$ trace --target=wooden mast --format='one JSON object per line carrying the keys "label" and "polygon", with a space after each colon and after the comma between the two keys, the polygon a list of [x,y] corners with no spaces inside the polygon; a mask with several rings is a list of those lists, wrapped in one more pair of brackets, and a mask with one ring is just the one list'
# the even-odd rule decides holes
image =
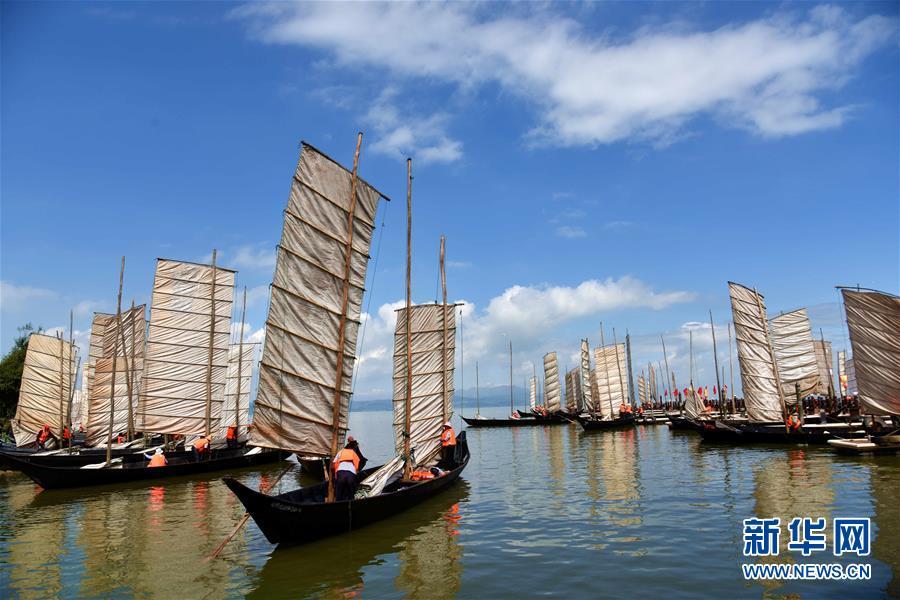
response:
{"label": "wooden mast", "polygon": [[[604,369],[606,375],[607,389],[607,394],[610,411],[610,418],[614,420],[614,416],[613,405],[610,386],[609,383],[609,377],[608,362],[606,357],[603,324],[601,321],[600,325],[601,343],[601,350],[603,355]],[[598,403],[599,399],[594,402]]]}
{"label": "wooden mast", "polygon": [[[133,297],[131,305],[131,313],[130,322],[132,335],[131,354],[131,369],[132,375],[136,375],[137,369],[135,360],[136,350],[135,310],[135,301]],[[137,387],[133,376],[131,382],[131,388],[129,392],[129,439],[133,438],[136,432],[135,420],[133,412],[135,389]]]}
{"label": "wooden mast", "polygon": [[[118,337],[121,341],[122,346],[126,380],[126,386],[128,397],[128,405],[126,431],[126,439],[131,442],[134,431],[132,409],[132,392],[133,388],[132,384],[131,373],[133,368],[129,363],[128,350],[126,346],[126,339],[124,335],[124,328],[122,322],[120,313],[117,313],[116,324]],[[132,336],[133,334],[133,315],[134,303],[132,300],[132,311],[131,316]],[[116,360],[118,356],[113,356]]]}
{"label": "wooden mast", "polygon": [[462,308],[459,312],[460,347],[460,376],[461,380],[460,387],[460,417],[462,417],[464,409],[464,352],[463,331]]}
{"label": "wooden mast", "polygon": [[405,319],[406,351],[405,421],[403,434],[404,438],[404,470],[403,475],[404,479],[410,479],[412,464],[410,454],[412,382],[411,347],[411,243],[412,239],[411,228],[412,224],[411,207],[411,187],[412,183],[411,166],[411,158],[407,158],[407,236],[406,259],[406,274]]}
{"label": "wooden mast", "polygon": [[450,420],[447,410],[447,382],[446,378],[447,370],[446,358],[447,352],[447,336],[448,332],[446,310],[447,312],[447,294],[445,264],[445,236],[441,234],[440,241],[439,265],[441,285],[442,289],[442,342],[441,346],[442,352],[441,362],[442,366],[442,425]]}
{"label": "wooden mast", "polygon": [[[118,337],[114,336],[115,339],[111,373],[110,394],[110,410],[108,430],[108,435],[106,451],[106,463],[109,464],[111,460],[111,450],[113,431],[115,402],[114,398],[115,394],[115,388],[117,365],[118,341]],[[124,275],[125,261],[125,255],[121,260],[120,274],[117,301],[117,322],[119,322],[121,314],[121,301]]]}
{"label": "wooden mast", "polygon": [[664,337],[661,333],[661,339],[664,357],[664,361],[666,370],[667,384],[668,386],[671,380],[672,389],[671,400],[673,403],[677,403],[676,396],[676,390],[674,374],[673,372],[670,378],[670,373],[664,339]]}
{"label": "wooden mast", "polygon": [[829,396],[832,400],[835,394],[833,384],[831,373],[831,366],[828,362],[823,330],[820,326],[820,336],[823,360],[826,366],[826,373],[828,376],[828,386]]}
{"label": "wooden mast", "polygon": [[709,313],[710,315],[710,322],[712,334],[714,357],[714,362],[716,374],[716,380],[718,388],[717,398],[719,411],[724,416],[724,396],[722,392],[721,383],[719,376],[719,368],[715,333],[712,314],[710,309]]}
{"label": "wooden mast", "polygon": [[617,341],[615,328],[613,327],[614,344],[613,347],[615,353],[617,365],[617,369],[619,378],[620,386],[622,389],[622,398],[623,404],[626,400],[624,386],[625,384],[620,361],[618,354]]}
{"label": "wooden mast", "polygon": [[[363,133],[358,132],[351,177],[350,204],[347,223],[348,235],[346,247],[342,287],[342,306],[339,324],[339,334],[337,359],[333,401],[331,450],[328,462],[337,454],[340,432],[338,427],[340,416],[341,396],[343,384],[343,364],[345,348],[345,333],[349,300],[349,279],[350,275],[357,195],[356,191],[357,185],[359,160]],[[334,501],[334,481],[330,474],[331,469],[326,467],[328,486],[326,501],[330,502]]]}
{"label": "wooden mast", "polygon": [[[69,387],[67,391],[68,400],[67,401],[67,409],[66,418],[63,427],[63,432],[66,426],[70,428],[70,434],[72,433],[71,429],[72,411],[72,405],[74,398],[74,392],[75,388],[74,381],[73,365],[75,361],[74,332],[74,310],[70,308],[70,329],[69,350],[68,373],[68,381]],[[68,445],[71,445],[71,437]]]}
{"label": "wooden mast", "polygon": [[732,335],[731,324],[729,321],[728,326],[729,352],[729,371],[730,383],[729,383],[731,395],[731,408],[732,414],[736,414],[735,403],[734,381],[733,374],[732,342]]}
{"label": "wooden mast", "polygon": [[212,267],[211,306],[210,312],[211,318],[208,349],[206,376],[205,426],[205,433],[208,438],[211,434],[212,390],[212,362],[213,358],[216,312],[216,298],[215,300],[217,275],[216,268],[216,261],[217,251],[213,248],[211,265]]}
{"label": "wooden mast", "polygon": [[63,438],[62,435],[65,424],[65,416],[66,396],[64,388],[65,375],[64,372],[64,358],[65,354],[64,349],[64,332],[57,332],[57,338],[59,342],[59,420],[60,426],[59,435],[60,447],[62,447]]}
{"label": "wooden mast", "polygon": [[245,286],[243,292],[243,296],[241,318],[241,322],[239,334],[238,355],[237,386],[237,393],[235,399],[235,440],[239,440],[240,412],[240,401],[242,393],[242,368],[243,346],[244,328],[246,305],[247,287]]}

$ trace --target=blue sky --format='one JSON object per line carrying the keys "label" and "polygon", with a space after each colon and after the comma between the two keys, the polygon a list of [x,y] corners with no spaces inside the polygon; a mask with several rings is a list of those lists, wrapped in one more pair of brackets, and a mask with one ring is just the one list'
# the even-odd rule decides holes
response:
{"label": "blue sky", "polygon": [[662,359],[657,336],[666,333],[671,362],[685,380],[688,330],[696,330],[696,380],[713,384],[707,318],[712,309],[722,350],[729,313],[727,280],[758,287],[771,313],[808,305],[814,326],[841,347],[846,346],[834,285],[855,284],[896,292],[900,286],[900,190],[898,4],[889,2],[831,5],[774,3],[420,4],[2,3],[2,184],[0,346],[8,349],[18,325],[30,321],[48,328],[63,326],[74,307],[76,334],[84,341],[92,312],[114,310],[119,258],[127,256],[125,298],[148,301],[155,257],[201,260],[218,247],[221,263],[239,270],[238,281],[251,289],[247,335],[260,339],[283,210],[301,138],[350,165],[357,130],[365,131],[361,174],[389,196],[377,273],[370,262],[371,309],[356,392],[361,400],[389,395],[392,308],[403,294],[405,155],[414,158],[414,301],[435,299],[438,236],[447,234],[450,297],[466,303],[466,388],[478,359],[484,385],[504,384],[506,335],[514,341],[517,383],[549,349],[571,365],[581,336],[598,342],[600,325],[634,334],[635,366]]}

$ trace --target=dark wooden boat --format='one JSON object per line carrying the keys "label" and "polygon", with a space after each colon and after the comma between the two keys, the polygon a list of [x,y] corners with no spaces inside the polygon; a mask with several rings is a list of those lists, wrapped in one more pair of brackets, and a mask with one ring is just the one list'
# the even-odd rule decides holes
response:
{"label": "dark wooden boat", "polygon": [[604,420],[592,418],[588,418],[581,416],[576,416],[576,419],[585,431],[593,431],[617,429],[633,427],[635,424],[635,418],[633,414],[629,414],[610,420]]}
{"label": "dark wooden boat", "polygon": [[846,429],[829,428],[825,426],[813,428],[806,426],[797,431],[787,432],[783,424],[734,423],[730,424],[718,420],[701,422],[698,431],[705,442],[725,443],[738,445],[751,444],[806,444],[825,445],[839,433],[843,436],[854,437],[858,435]]}
{"label": "dark wooden boat", "polygon": [[29,458],[10,456],[5,457],[19,470],[27,475],[44,489],[53,489],[116,484],[146,480],[155,480],[172,477],[272,463],[286,458],[290,453],[276,450],[262,450],[254,452],[253,448],[212,450],[208,459],[197,461],[188,453],[174,453],[166,455],[170,462],[166,467],[147,468],[148,461],[140,454],[121,457],[121,465],[108,468],[88,468],[69,466],[46,466],[35,462]]}
{"label": "dark wooden boat", "polygon": [[[457,436],[456,466],[438,478],[416,482],[400,480],[388,484],[382,493],[371,497],[346,501],[324,502],[328,486],[324,483],[301,488],[275,496],[270,496],[256,491],[231,478],[224,479],[225,483],[240,500],[270,543],[284,545],[304,543],[325,537],[351,531],[390,517],[420,503],[444,489],[457,480],[468,463],[470,456],[464,431]],[[361,471],[361,479],[376,471],[380,466]]]}
{"label": "dark wooden boat", "polygon": [[511,418],[484,418],[462,417],[466,424],[471,427],[515,427],[542,426],[567,422],[565,420],[555,421],[547,419],[537,419],[532,417],[515,419]]}

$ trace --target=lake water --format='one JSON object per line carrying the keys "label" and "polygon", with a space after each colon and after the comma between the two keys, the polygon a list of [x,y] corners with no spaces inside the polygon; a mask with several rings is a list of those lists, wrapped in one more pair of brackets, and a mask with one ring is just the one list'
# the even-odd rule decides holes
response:
{"label": "lake water", "polygon": [[[734,448],[702,444],[696,434],[671,432],[664,426],[586,434],[575,425],[534,428],[467,430],[472,458],[460,484],[404,514],[350,534],[276,552],[251,521],[214,562],[205,559],[240,520],[243,508],[221,482],[222,473],[199,478],[171,480],[162,485],[43,491],[20,473],[0,474],[0,597],[113,597],[396,598],[601,597],[860,598],[900,596],[900,457],[846,458],[823,448]],[[871,557],[835,558],[829,550],[807,558],[787,550],[787,531],[783,524],[781,555],[765,562],[869,563],[873,569],[870,581],[745,583],[739,564],[755,560],[742,557],[742,520],[751,517],[780,517],[785,525],[794,515],[828,518],[870,516],[875,530]],[[391,455],[390,414],[386,412],[353,412],[350,428],[373,465]],[[253,487],[277,477],[290,463],[234,473]],[[275,489],[287,490],[301,482],[296,464]],[[501,417],[503,408],[483,411]]]}

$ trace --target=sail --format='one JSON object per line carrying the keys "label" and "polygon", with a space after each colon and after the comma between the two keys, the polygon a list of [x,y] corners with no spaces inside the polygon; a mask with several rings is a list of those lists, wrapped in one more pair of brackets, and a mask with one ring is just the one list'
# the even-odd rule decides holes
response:
{"label": "sail", "polygon": [[[361,179],[357,179],[355,202],[351,202],[352,173],[307,144],[303,144],[284,216],[282,236],[278,247],[258,383],[251,443],[258,446],[298,451],[309,456],[329,456],[332,451],[332,435],[335,430],[341,445],[348,426],[351,384],[370,243],[375,224],[375,215],[380,194]],[[349,278],[344,281],[345,263],[349,251],[350,258]],[[338,390],[338,356],[342,351],[343,358]],[[352,206],[352,249],[348,249]],[[348,303],[344,314],[344,292]],[[341,333],[342,317],[346,325]]]}
{"label": "sail", "polygon": [[556,352],[551,352],[543,356],[544,366],[545,406],[547,410],[552,412],[561,410],[561,396],[559,372],[557,357]]}
{"label": "sail", "polygon": [[[94,313],[92,320],[88,354],[87,360],[84,366],[82,388],[88,403],[90,402],[94,370],[94,366],[97,360],[104,357],[104,336],[106,329],[115,319],[115,315],[103,313]],[[83,414],[83,418],[86,426],[89,411]]]}
{"label": "sail", "polygon": [[529,384],[529,406],[532,411],[536,408],[537,382],[537,377],[531,377]]}
{"label": "sail", "polygon": [[817,367],[819,374],[819,384],[814,393],[821,394],[829,394],[833,390],[832,357],[832,345],[830,341],[818,340],[814,340]]}
{"label": "sail", "polygon": [[770,338],[780,377],[783,396],[787,404],[792,405],[797,401],[797,386],[799,386],[799,395],[801,399],[815,392],[820,387],[819,370],[809,319],[805,307],[773,317],[770,321]]}
{"label": "sail", "polygon": [[146,362],[140,398],[139,427],[143,432],[194,435],[212,434],[218,429],[225,388],[235,272],[221,267],[158,258],[154,281],[148,340],[146,346]]}
{"label": "sail", "polygon": [[844,289],[842,291],[853,356],[852,364],[862,412],[878,415],[900,414],[900,297],[873,291],[859,291]]}
{"label": "sail", "polygon": [[[456,328],[454,305],[426,304],[412,306],[410,316],[411,381],[410,444],[417,465],[430,465],[438,458],[443,423],[449,420],[450,412],[444,413],[443,389],[452,397],[453,392]],[[404,448],[407,389],[407,364],[406,307],[397,311],[394,345],[393,382],[393,419],[396,452],[402,455]],[[442,311],[446,318],[446,338],[443,335]]]}
{"label": "sail", "polygon": [[32,444],[36,441],[36,433],[45,424],[49,425],[53,434],[59,438],[68,415],[68,409],[76,371],[76,349],[69,342],[59,338],[38,333],[32,333],[29,337],[23,369],[17,408],[12,424],[16,445],[21,447]]}
{"label": "sail", "polygon": [[848,382],[846,368],[846,352],[842,350],[838,352],[838,371],[840,388],[837,392],[838,395],[846,395],[847,391],[847,384]]}
{"label": "sail", "polygon": [[597,404],[600,412],[604,419],[615,418],[622,403],[629,404],[629,388],[626,376],[626,353],[625,344],[617,344],[594,349],[598,393]]}
{"label": "sail", "polygon": [[774,364],[769,343],[764,301],[763,297],[753,290],[739,284],[729,282],[729,287],[741,379],[747,415],[751,422],[782,422],[782,409]]}
{"label": "sail", "polygon": [[647,389],[647,385],[645,380],[643,374],[640,374],[638,380],[638,398],[641,405],[645,405],[648,401]]}
{"label": "sail", "polygon": [[595,411],[592,386],[596,384],[592,375],[590,363],[590,356],[588,340],[584,339],[581,342],[581,356],[580,379],[581,402],[579,407],[580,411]]}
{"label": "sail", "polygon": [[846,390],[848,395],[855,396],[859,393],[855,368],[854,359],[849,357],[846,361],[847,383]]}
{"label": "sail", "polygon": [[597,369],[591,369],[590,374],[590,392],[593,399],[593,405],[587,407],[586,410],[593,412],[600,410],[605,403],[601,401],[599,393],[597,374]]}
{"label": "sail", "polygon": [[[106,443],[110,433],[110,397],[111,387],[113,394],[113,415],[112,433],[114,437],[129,430],[129,400],[131,404],[131,413],[136,430],[138,402],[144,365],[143,357],[144,353],[146,325],[146,305],[141,305],[121,313],[121,332],[117,325],[115,315],[94,315],[99,334],[96,340],[92,329],[91,350],[93,354],[91,367],[92,377],[85,430],[87,445],[92,446]],[[119,357],[115,364],[116,372],[114,385],[112,385],[113,356]]]}
{"label": "sail", "polygon": [[648,374],[648,397],[651,402],[656,402],[657,391],[656,376],[654,368],[650,363]]}
{"label": "sail", "polygon": [[705,406],[697,391],[692,389],[689,389],[685,397],[684,411],[686,416],[691,419],[697,419],[703,415],[704,413]]}
{"label": "sail", "polygon": [[229,346],[228,357],[228,364],[226,373],[225,400],[220,421],[219,437],[225,438],[228,427],[237,425],[239,436],[248,431],[250,395],[253,370],[253,361],[257,345],[256,343],[242,342],[244,343],[233,343]]}
{"label": "sail", "polygon": [[579,412],[583,409],[581,405],[581,400],[582,396],[581,389],[581,382],[582,380],[580,367],[575,367],[566,374],[566,409],[570,412]]}

